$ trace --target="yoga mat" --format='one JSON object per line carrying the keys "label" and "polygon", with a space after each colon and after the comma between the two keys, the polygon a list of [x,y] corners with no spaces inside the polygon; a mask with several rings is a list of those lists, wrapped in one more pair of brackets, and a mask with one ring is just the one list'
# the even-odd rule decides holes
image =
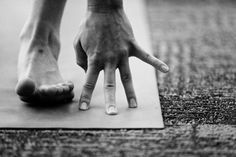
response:
{"label": "yoga mat", "polygon": [[[14,88],[17,81],[16,72],[16,68],[19,45],[19,41],[18,36],[31,7],[31,0],[23,0],[19,1],[11,0],[0,0],[0,7],[0,70],[0,128],[89,128],[164,128],[155,76],[154,68],[136,58],[130,58],[130,64],[136,93],[138,101],[138,108],[134,109],[129,109],[122,84],[117,71],[117,84],[116,99],[119,112],[118,115],[112,116],[105,114],[105,108],[103,90],[103,72],[100,73],[99,78],[93,96],[90,110],[86,111],[78,111],[78,101],[84,81],[85,75],[84,71],[75,64],[75,56],[72,44],[78,30],[79,24],[85,13],[86,1],[70,0],[67,3],[62,22],[61,35],[61,52],[59,60],[60,69],[65,80],[72,80],[75,84],[75,97],[72,103],[51,107],[38,107],[26,104],[20,101],[14,91]],[[151,53],[150,43],[144,5],[142,0],[124,0],[127,15],[133,27],[135,36],[138,42],[147,52]]]}

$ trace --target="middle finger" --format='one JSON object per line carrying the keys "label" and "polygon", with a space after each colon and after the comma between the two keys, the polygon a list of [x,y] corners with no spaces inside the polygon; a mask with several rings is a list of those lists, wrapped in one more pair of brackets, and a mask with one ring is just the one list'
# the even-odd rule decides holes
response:
{"label": "middle finger", "polygon": [[104,92],[106,108],[106,113],[110,115],[114,115],[118,113],[118,110],[117,110],[115,97],[116,85],[115,73],[116,67],[110,64],[109,64],[104,67]]}

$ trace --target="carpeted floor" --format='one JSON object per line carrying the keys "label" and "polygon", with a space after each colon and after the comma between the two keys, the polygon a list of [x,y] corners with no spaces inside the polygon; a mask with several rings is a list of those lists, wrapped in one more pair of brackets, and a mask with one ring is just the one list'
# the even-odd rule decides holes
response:
{"label": "carpeted floor", "polygon": [[157,73],[161,101],[164,119],[166,128],[162,130],[0,130],[0,156],[100,156],[165,156],[169,157],[174,156],[220,156],[236,156],[236,51],[236,2],[227,0],[155,0],[148,0],[146,4],[149,17],[153,49],[157,57],[161,58],[169,64],[172,71],[168,74],[163,74]]}
{"label": "carpeted floor", "polygon": [[236,3],[228,1],[201,1],[189,0],[191,1],[178,0],[178,4],[175,0],[168,0],[164,2],[152,0],[148,0],[148,11],[151,27],[153,42],[153,46],[156,56],[167,62],[171,66],[171,71],[168,75],[157,74],[162,105],[166,125],[184,124],[188,123],[193,124],[236,124],[236,108],[235,104],[236,96]]}

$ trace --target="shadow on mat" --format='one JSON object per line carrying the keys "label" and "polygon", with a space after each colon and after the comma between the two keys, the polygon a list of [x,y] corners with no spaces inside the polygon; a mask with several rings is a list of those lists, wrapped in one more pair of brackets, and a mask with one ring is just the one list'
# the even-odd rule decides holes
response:
{"label": "shadow on mat", "polygon": [[36,109],[40,110],[53,109],[57,109],[62,108],[66,109],[67,108],[73,104],[77,102],[78,101],[71,100],[73,101],[59,102],[39,102],[31,103],[23,102],[21,103],[27,107]]}

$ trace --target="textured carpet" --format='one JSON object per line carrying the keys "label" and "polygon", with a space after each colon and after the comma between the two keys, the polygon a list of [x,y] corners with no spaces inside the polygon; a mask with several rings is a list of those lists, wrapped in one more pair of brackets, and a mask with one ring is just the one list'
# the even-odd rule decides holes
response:
{"label": "textured carpet", "polygon": [[149,17],[153,49],[157,56],[167,62],[171,68],[171,72],[168,74],[157,73],[159,88],[164,120],[167,127],[162,130],[49,130],[0,130],[0,156],[113,156],[165,156],[169,157],[174,156],[188,156],[192,157],[199,156],[236,156],[236,51],[236,2],[232,1],[214,0],[168,0],[162,1],[148,0],[146,4]]}
{"label": "textured carpet", "polygon": [[197,1],[192,0],[188,1],[181,0],[175,1],[174,0],[160,1],[148,0],[148,10],[151,27],[153,42],[153,48],[157,57],[162,59],[170,66],[171,70],[170,74],[164,75],[157,72],[161,101],[166,125],[193,123],[202,124],[236,124],[236,34],[236,3],[228,1]]}

